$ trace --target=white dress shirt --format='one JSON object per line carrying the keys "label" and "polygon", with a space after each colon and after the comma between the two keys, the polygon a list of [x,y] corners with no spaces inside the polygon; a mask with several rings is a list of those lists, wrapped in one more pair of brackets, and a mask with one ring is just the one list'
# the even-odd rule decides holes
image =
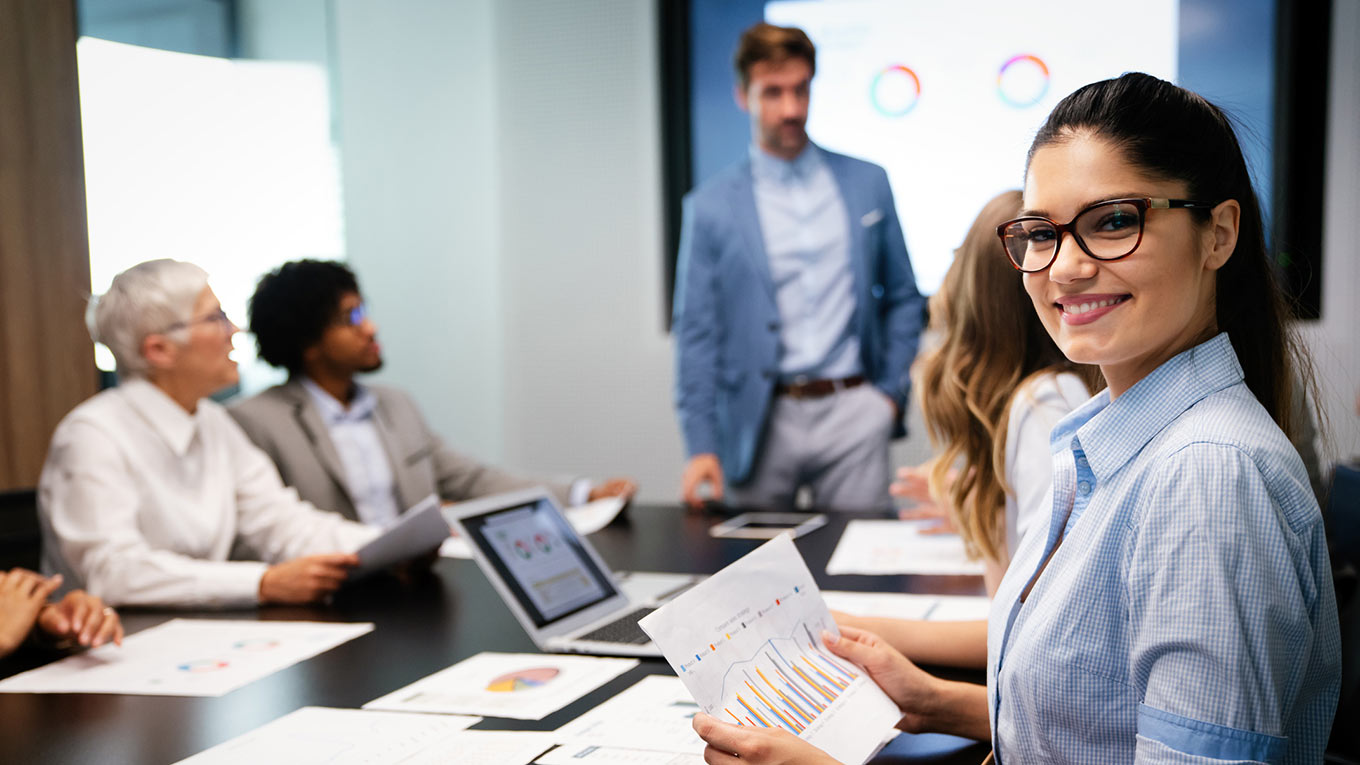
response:
{"label": "white dress shirt", "polygon": [[1050,434],[1059,421],[1089,399],[1091,394],[1078,376],[1069,371],[1058,374],[1043,374],[1033,379],[1016,391],[1009,411],[1004,470],[1006,482],[1011,491],[1006,494],[1005,511],[1006,552],[1008,559],[1014,556],[1023,537],[1035,524],[1035,518],[1046,519],[1049,509],[1046,502],[1052,479],[1052,460],[1049,443]]}
{"label": "white dress shirt", "polygon": [[64,589],[82,587],[111,604],[239,607],[254,604],[267,563],[227,560],[237,541],[257,557],[272,564],[310,554],[354,551],[378,532],[311,506],[282,484],[272,461],[251,443],[222,407],[205,398],[191,415],[152,383],[131,379],[84,402],[65,417],[56,430],[40,480],[39,497],[44,573],[64,575]]}

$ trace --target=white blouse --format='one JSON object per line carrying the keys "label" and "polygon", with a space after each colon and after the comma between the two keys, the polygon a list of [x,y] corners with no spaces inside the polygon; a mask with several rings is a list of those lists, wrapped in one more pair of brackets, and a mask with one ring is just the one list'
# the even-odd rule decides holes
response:
{"label": "white blouse", "polygon": [[1078,376],[1070,372],[1039,375],[1016,391],[1009,412],[1004,465],[1005,480],[1011,491],[1006,496],[1005,514],[1006,548],[1008,559],[1014,556],[1022,538],[1030,529],[1036,517],[1047,518],[1048,505],[1045,501],[1052,479],[1052,459],[1049,437],[1055,425],[1064,417],[1090,398],[1091,394]]}
{"label": "white blouse", "polygon": [[40,480],[39,505],[42,528],[44,573],[64,575],[64,589],[82,587],[111,604],[238,607],[254,604],[267,563],[228,560],[235,548],[270,564],[318,553],[355,551],[379,532],[312,507],[283,485],[271,460],[251,443],[224,408],[205,398],[192,416],[152,383],[131,379],[80,404],[57,427]]}

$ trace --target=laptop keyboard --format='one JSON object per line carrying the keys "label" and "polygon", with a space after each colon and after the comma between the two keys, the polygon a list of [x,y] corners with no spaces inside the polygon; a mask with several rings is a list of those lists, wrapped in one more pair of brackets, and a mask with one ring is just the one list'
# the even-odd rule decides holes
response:
{"label": "laptop keyboard", "polygon": [[643,607],[576,638],[580,640],[637,645],[644,645],[650,642],[650,637],[645,634],[637,624],[639,620],[657,609],[649,607]]}

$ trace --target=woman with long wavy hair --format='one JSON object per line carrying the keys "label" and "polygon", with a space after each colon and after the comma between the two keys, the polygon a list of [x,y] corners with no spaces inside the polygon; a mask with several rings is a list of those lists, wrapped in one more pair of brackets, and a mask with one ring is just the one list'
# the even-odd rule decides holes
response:
{"label": "woman with long wavy hair", "polygon": [[1015,548],[1041,506],[1051,478],[1047,444],[1053,426],[1101,386],[1097,367],[1070,363],[1044,329],[995,234],[996,226],[1014,216],[1021,206],[1021,191],[1005,191],[988,202],[974,221],[939,291],[931,298],[931,328],[939,337],[939,344],[918,362],[916,386],[927,429],[938,456],[924,466],[931,499],[962,537],[970,556],[984,560],[988,592],[993,592]]}

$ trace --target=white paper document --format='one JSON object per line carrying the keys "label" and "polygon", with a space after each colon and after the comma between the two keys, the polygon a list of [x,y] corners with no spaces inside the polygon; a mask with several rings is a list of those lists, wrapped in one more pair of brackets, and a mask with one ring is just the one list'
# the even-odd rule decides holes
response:
{"label": "white paper document", "polygon": [[692,720],[699,707],[681,680],[672,676],[651,675],[555,731],[558,743],[584,743],[634,749],[696,754],[702,753],[705,744],[692,730]]}
{"label": "white paper document", "polygon": [[914,620],[941,621],[962,621],[987,620],[991,600],[984,596],[958,596],[836,591],[823,591],[822,595],[829,609],[867,617],[883,617]]}
{"label": "white paper document", "polygon": [[768,542],[639,621],[706,714],[733,724],[787,729],[845,763],[862,763],[877,750],[884,735],[901,719],[898,708],[859,667],[834,655],[821,641],[821,632],[839,634],[809,570],[788,535]]}
{"label": "white paper document", "polygon": [[109,644],[0,681],[0,692],[47,693],[100,693],[179,696],[220,696],[373,630],[372,623],[346,624],[307,622],[175,619],[128,636],[121,647]]}
{"label": "white paper document", "polygon": [[705,759],[700,755],[603,746],[580,743],[560,746],[544,755],[534,762],[538,765],[705,765]]}
{"label": "white paper document", "polygon": [[382,535],[372,540],[357,551],[361,564],[351,573],[351,579],[361,578],[388,567],[426,553],[440,546],[442,542],[450,538],[451,531],[441,512],[440,502],[435,495],[431,495],[402,514],[397,521],[384,529]]}
{"label": "white paper document", "polygon": [[983,562],[968,560],[961,538],[952,534],[922,534],[921,529],[932,522],[927,521],[878,520],[852,520],[848,524],[826,568],[826,573],[831,575],[850,574],[884,575],[905,574],[962,575],[983,575]]}
{"label": "white paper document", "polygon": [[233,765],[251,762],[288,762],[294,765],[397,762],[433,747],[443,748],[450,737],[481,721],[478,717],[409,714],[314,707],[305,707],[182,761],[189,765]]}
{"label": "white paper document", "polygon": [[636,659],[606,658],[541,654],[522,654],[483,652],[368,703],[363,708],[395,711],[462,714],[530,720],[539,720],[594,690],[638,664]]}
{"label": "white paper document", "polygon": [[[593,533],[603,528],[613,521],[628,501],[618,497],[609,497],[566,509],[563,513],[576,531],[583,535]],[[467,540],[460,536],[452,536],[443,542],[439,549],[439,556],[449,558],[471,559],[473,556]]]}

